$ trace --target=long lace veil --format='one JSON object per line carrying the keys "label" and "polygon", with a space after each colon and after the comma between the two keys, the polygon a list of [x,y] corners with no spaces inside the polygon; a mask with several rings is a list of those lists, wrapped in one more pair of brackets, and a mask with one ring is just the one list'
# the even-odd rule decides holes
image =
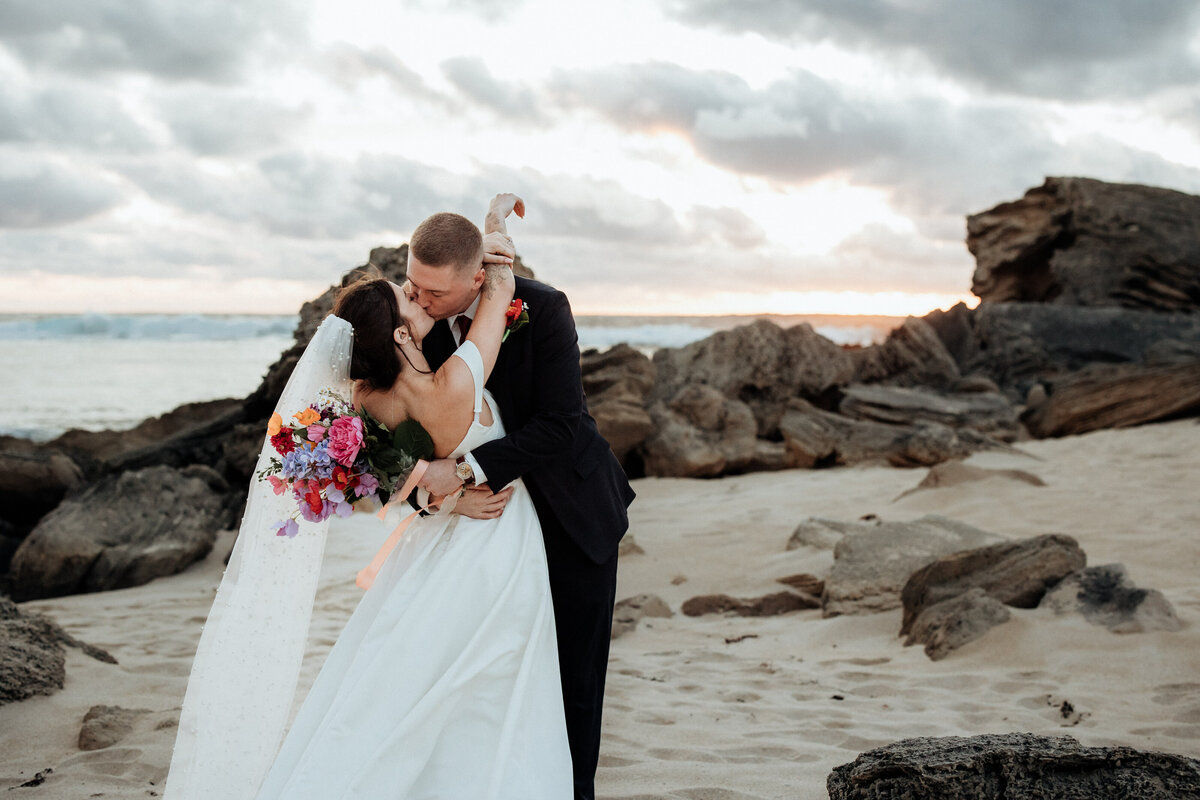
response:
{"label": "long lace veil", "polygon": [[[269,483],[252,478],[239,534],[201,636],[188,683],[164,795],[167,800],[236,800],[254,798],[280,746],[297,685],[324,549],[328,522],[299,521],[299,533],[293,538],[277,536],[273,524],[290,516],[296,505],[289,492],[277,497]],[[276,410],[285,421],[318,399],[318,392],[327,386],[349,400],[352,327],[348,322],[331,314],[321,323],[282,392]],[[265,467],[274,453],[268,437],[261,450],[255,472]]]}

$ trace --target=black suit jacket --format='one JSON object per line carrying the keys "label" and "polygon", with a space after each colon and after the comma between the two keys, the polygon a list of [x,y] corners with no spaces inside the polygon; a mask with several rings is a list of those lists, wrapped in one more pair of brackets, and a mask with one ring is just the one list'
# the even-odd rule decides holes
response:
{"label": "black suit jacket", "polygon": [[[518,477],[523,477],[533,499],[545,536],[568,536],[594,563],[601,564],[613,556],[628,525],[627,508],[635,495],[617,459],[588,412],[582,387],[577,332],[568,301],[563,293],[539,282],[517,277],[515,295],[528,305],[530,322],[511,334],[501,346],[495,367],[486,385],[496,401],[507,435],[472,450],[490,486],[497,490]],[[434,370],[453,354],[455,344],[447,322],[439,321],[425,338],[422,350]]]}

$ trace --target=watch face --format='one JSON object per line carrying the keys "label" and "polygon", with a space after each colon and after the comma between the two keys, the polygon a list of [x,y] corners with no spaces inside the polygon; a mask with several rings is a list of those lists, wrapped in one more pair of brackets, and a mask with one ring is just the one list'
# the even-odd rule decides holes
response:
{"label": "watch face", "polygon": [[468,479],[473,475],[473,471],[471,467],[468,463],[465,462],[457,464],[456,468],[456,472],[459,477],[464,480]]}

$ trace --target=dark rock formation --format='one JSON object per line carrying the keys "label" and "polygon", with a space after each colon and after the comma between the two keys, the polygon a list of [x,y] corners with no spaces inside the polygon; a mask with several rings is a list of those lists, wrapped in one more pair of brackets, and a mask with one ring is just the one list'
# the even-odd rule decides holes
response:
{"label": "dark rock formation", "polygon": [[32,528],[37,521],[59,504],[68,491],[84,483],[84,476],[78,465],[64,454],[46,449],[29,449],[22,451],[12,449],[0,450],[0,507],[11,526],[10,533],[18,537]]}
{"label": "dark rock formation", "polygon": [[[648,357],[626,344],[620,344],[602,353],[594,350],[581,353],[581,376],[590,414],[596,420],[600,433],[608,441],[619,461],[625,464],[631,451],[641,445],[653,429],[654,423],[644,405],[645,398],[654,385],[655,369]],[[635,471],[627,464],[626,473]]]}
{"label": "dark rock formation", "polygon": [[1200,198],[1167,189],[1127,184],[1115,184],[1082,178],[1047,178],[1043,186],[1029,190],[1022,199],[967,217],[967,247],[977,259],[972,291],[987,303],[1022,301],[1088,306],[1115,306],[1162,311],[1193,311],[1200,307]]}
{"label": "dark rock formation", "polygon": [[127,709],[117,706],[96,705],[90,708],[84,717],[78,739],[78,748],[83,751],[103,749],[119,742],[132,732],[134,723],[141,716],[152,712],[148,709]]}
{"label": "dark rock formation", "polygon": [[1045,595],[1039,606],[1052,609],[1058,614],[1079,613],[1090,622],[1106,627],[1115,633],[1137,633],[1154,630],[1175,631],[1181,629],[1182,624],[1169,601],[1157,590],[1139,588],[1130,581],[1124,564],[1112,564],[1083,569],[1069,575]]}
{"label": "dark rock formation", "polygon": [[891,332],[882,344],[849,351],[854,367],[854,381],[862,383],[886,383],[898,386],[924,386],[942,390],[950,389],[960,377],[959,367],[932,326],[921,318],[909,317],[900,327]]}
{"label": "dark rock formation", "polygon": [[1000,541],[999,536],[948,518],[930,515],[909,522],[864,523],[848,531],[834,548],[834,562],[824,588],[823,606],[825,616],[873,613],[899,607],[901,591],[914,572],[942,556]]}
{"label": "dark rock formation", "polygon": [[824,594],[824,581],[816,576],[805,573],[801,573],[777,579],[777,582],[786,585],[799,592],[819,599]]}
{"label": "dark rock formation", "polygon": [[924,651],[931,660],[940,660],[952,651],[980,637],[993,627],[1009,620],[1011,614],[1002,603],[989,595],[982,588],[974,587],[963,593],[924,608],[909,627],[905,646],[924,644]]}
{"label": "dark rock formation", "polygon": [[1032,402],[1022,418],[1033,435],[1040,437],[1064,436],[1102,429],[1126,427],[1200,413],[1200,359],[1189,363],[1165,366],[1117,365],[1097,365],[1063,377],[1047,381],[1037,402]]}
{"label": "dark rock formation", "polygon": [[1086,565],[1086,556],[1073,538],[1064,535],[1051,534],[1018,541],[1002,543],[948,554],[913,572],[904,585],[901,595],[904,612],[900,635],[909,634],[917,618],[930,607],[978,588],[1001,603],[1022,608],[1036,608],[1049,587]]}
{"label": "dark rock formation", "polygon": [[186,403],[160,416],[148,418],[132,429],[119,431],[90,431],[72,428],[46,444],[47,448],[56,449],[75,455],[83,453],[92,458],[102,461],[113,461],[127,453],[156,445],[188,429],[219,419],[227,419],[232,412],[240,410],[244,400],[230,398],[202,402]]}
{"label": "dark rock formation", "polygon": [[750,409],[757,424],[757,436],[770,439],[775,437],[779,421],[789,400],[795,397],[816,399],[826,395],[831,389],[849,383],[854,374],[854,364],[847,351],[816,333],[806,323],[786,330],[763,320],[716,334],[679,349],[661,349],[655,353],[656,381],[649,400],[669,403],[688,384],[699,384],[713,388],[726,397],[742,402]]}
{"label": "dark rock formation", "polygon": [[800,610],[812,609],[820,607],[820,601],[816,598],[804,593],[786,591],[767,595],[758,598],[742,599],[723,594],[695,596],[684,602],[681,610],[685,615],[694,617],[711,614],[732,612],[738,616],[750,617],[773,616]]}
{"label": "dark rock formation", "polygon": [[835,768],[826,781],[830,800],[897,800],[904,797],[925,800],[1009,800],[1043,798],[1059,800],[1200,800],[1200,761],[1177,755],[1136,750],[1126,747],[1084,747],[1071,737],[1044,737],[1026,732],[975,736],[906,739],[862,754],[855,761]]}
{"label": "dark rock formation", "polygon": [[117,661],[103,649],[77,641],[46,616],[21,611],[17,605],[4,597],[0,597],[0,705],[25,699],[38,694],[51,694],[64,686],[65,662],[64,645],[78,648],[91,657],[114,665]]}
{"label": "dark rock formation", "polygon": [[642,618],[647,617],[668,618],[674,616],[666,602],[656,595],[643,594],[621,600],[615,604],[611,634],[611,639],[615,639],[634,630]]}
{"label": "dark rock formation", "polygon": [[839,413],[850,418],[891,424],[912,425],[922,422],[936,423],[955,429],[965,428],[1001,441],[1012,442],[1018,437],[1019,427],[1016,409],[1004,395],[990,392],[942,393],[925,389],[855,384],[845,388],[838,409]]}
{"label": "dark rock formation", "polygon": [[66,500],[40,522],[13,556],[10,579],[12,596],[18,600],[120,588],[143,584],[157,577],[177,573],[209,552],[218,532],[228,520],[219,494],[212,489],[223,480],[207,467],[198,465],[182,470],[160,466],[108,476]]}

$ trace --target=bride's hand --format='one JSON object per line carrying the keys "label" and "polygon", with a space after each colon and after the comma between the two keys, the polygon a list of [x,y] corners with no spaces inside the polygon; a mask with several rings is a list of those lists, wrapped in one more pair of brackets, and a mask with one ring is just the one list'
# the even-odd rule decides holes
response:
{"label": "bride's hand", "polygon": [[515,249],[511,237],[499,231],[486,234],[483,238],[483,248],[484,252],[483,261],[485,267],[495,264],[506,265],[512,265],[515,257]]}
{"label": "bride's hand", "polygon": [[518,216],[523,218],[525,214],[525,206],[523,201],[519,196],[509,193],[500,193],[495,196],[490,203],[488,215],[498,217],[502,220],[515,211]]}

